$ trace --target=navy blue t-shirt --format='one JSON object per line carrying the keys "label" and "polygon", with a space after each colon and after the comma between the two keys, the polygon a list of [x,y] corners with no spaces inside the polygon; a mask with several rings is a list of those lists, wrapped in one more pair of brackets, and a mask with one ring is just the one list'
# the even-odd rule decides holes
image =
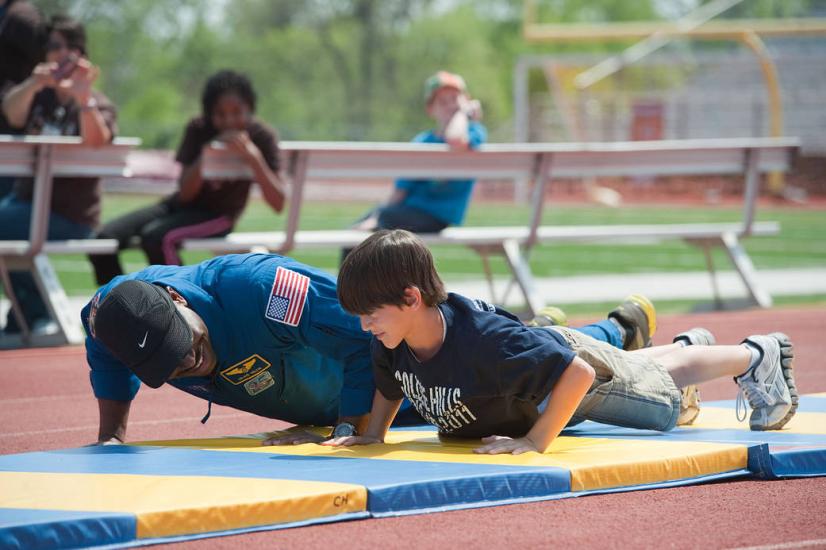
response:
{"label": "navy blue t-shirt", "polygon": [[376,386],[386,399],[396,400],[406,396],[425,420],[439,428],[440,432],[456,436],[477,438],[491,435],[524,436],[538,419],[537,405],[545,398],[575,355],[559,333],[545,329],[527,327],[510,313],[480,300],[473,300],[451,293],[447,301],[439,305],[446,324],[445,340],[435,357],[420,363],[404,341],[395,349],[387,349],[377,338],[372,340],[371,349]]}

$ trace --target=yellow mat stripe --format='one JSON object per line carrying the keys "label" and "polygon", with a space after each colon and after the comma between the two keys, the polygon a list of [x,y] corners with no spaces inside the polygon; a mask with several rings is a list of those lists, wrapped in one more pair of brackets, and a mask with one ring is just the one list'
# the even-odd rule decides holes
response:
{"label": "yellow mat stripe", "polygon": [[132,513],[137,517],[137,538],[163,537],[291,522],[366,510],[367,495],[365,487],[350,484],[309,481],[189,476],[158,476],[115,474],[75,474],[51,473],[0,472],[0,508],[21,508]]}
{"label": "yellow mat stripe", "polygon": [[[734,409],[723,408],[705,407],[701,404],[700,414],[694,424],[683,427],[688,428],[713,429],[739,429],[745,431],[750,431],[748,418],[741,422],[737,420]],[[804,434],[826,434],[826,413],[814,412],[799,412],[782,428],[781,432]]]}
{"label": "yellow mat stripe", "polygon": [[681,443],[682,449],[675,449],[670,445],[664,448],[650,448],[641,455],[637,452],[629,453],[625,445],[628,441],[614,441],[615,452],[609,447],[600,449],[601,453],[614,457],[614,461],[571,468],[571,490],[575,492],[673,481],[733,471],[746,468],[748,460],[748,449],[744,446],[697,443]]}
{"label": "yellow mat stripe", "polygon": [[187,446],[200,449],[243,452],[251,452],[298,456],[318,456],[497,465],[556,467],[572,471],[572,490],[579,491],[662,482],[730,471],[747,467],[747,449],[745,445],[700,442],[624,440],[580,437],[558,437],[547,454],[528,453],[520,455],[479,455],[472,452],[480,443],[474,440],[440,440],[434,432],[397,431],[388,433],[387,444],[358,447],[325,447],[313,444],[290,446],[262,447],[258,438],[245,437],[179,441],[154,443],[172,446]]}

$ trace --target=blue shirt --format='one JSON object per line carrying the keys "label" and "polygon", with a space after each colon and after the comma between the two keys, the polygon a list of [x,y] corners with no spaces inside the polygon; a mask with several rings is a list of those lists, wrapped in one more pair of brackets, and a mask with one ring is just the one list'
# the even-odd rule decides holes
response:
{"label": "blue shirt", "polygon": [[[463,222],[475,180],[414,180],[400,179],[395,182],[396,189],[406,190],[407,194],[402,204],[420,209],[428,213],[447,224],[459,225]],[[484,143],[487,137],[487,131],[481,123],[470,121],[468,129],[468,139],[470,148],[475,148]],[[419,133],[413,140],[414,143],[445,143],[444,138],[431,131]]]}
{"label": "blue shirt", "polygon": [[[123,401],[133,400],[140,386],[140,380],[90,333],[89,318],[94,306],[118,283],[131,279],[172,287],[186,299],[189,306],[205,321],[217,360],[216,370],[211,377],[195,377],[170,380],[169,384],[196,396],[262,416],[300,424],[330,425],[340,416],[353,416],[369,412],[374,391],[369,352],[369,334],[362,331],[358,318],[343,311],[337,299],[335,279],[330,275],[286,257],[260,254],[218,256],[194,266],[152,266],[133,274],[117,277],[101,288],[80,314],[87,333],[86,350],[94,395],[99,398]],[[299,292],[291,305],[276,296],[274,281],[279,268],[310,278],[305,297]]]}
{"label": "blue shirt", "polygon": [[539,417],[538,407],[575,356],[560,334],[548,329],[528,327],[508,312],[479,300],[473,300],[451,293],[446,301],[438,306],[445,320],[445,339],[439,351],[429,360],[419,362],[404,341],[394,349],[387,349],[379,340],[373,339],[371,346],[376,386],[386,399],[395,400],[406,397],[425,420],[439,428],[440,432],[457,436],[478,438],[492,435],[525,436]]}

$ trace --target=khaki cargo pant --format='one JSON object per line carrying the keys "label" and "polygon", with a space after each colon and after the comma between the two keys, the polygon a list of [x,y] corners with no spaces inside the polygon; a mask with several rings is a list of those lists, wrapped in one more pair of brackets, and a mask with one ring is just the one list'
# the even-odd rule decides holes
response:
{"label": "khaki cargo pant", "polygon": [[680,413],[681,394],[669,373],[655,360],[644,355],[623,351],[589,336],[566,327],[553,326],[547,328],[561,334],[577,356],[592,366],[596,373],[595,381],[575,413],[572,424],[585,419],[603,423],[633,428],[666,431],[673,429]]}

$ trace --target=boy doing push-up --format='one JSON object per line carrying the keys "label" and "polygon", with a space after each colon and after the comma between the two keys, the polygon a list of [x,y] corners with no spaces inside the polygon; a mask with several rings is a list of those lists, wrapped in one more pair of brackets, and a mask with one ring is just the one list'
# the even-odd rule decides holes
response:
{"label": "boy doing push-up", "polygon": [[751,430],[776,430],[785,425],[796,412],[798,398],[792,371],[792,342],[783,334],[749,336],[739,345],[701,345],[714,340],[705,329],[694,329],[678,336],[673,344],[640,349],[629,353],[564,326],[528,327],[508,312],[481,301],[446,293],[429,251],[419,238],[404,230],[378,231],[353,250],[343,263],[338,278],[338,297],[344,309],[360,317],[362,328],[372,333],[371,351],[376,388],[369,424],[364,434],[330,439],[325,445],[356,445],[382,442],[405,396],[424,418],[446,435],[484,439],[475,453],[501,453],[546,452],[569,421],[586,419],[627,427],[668,431],[676,426],[681,404],[681,388],[724,376],[732,376],[739,387],[738,406],[749,400]]}

